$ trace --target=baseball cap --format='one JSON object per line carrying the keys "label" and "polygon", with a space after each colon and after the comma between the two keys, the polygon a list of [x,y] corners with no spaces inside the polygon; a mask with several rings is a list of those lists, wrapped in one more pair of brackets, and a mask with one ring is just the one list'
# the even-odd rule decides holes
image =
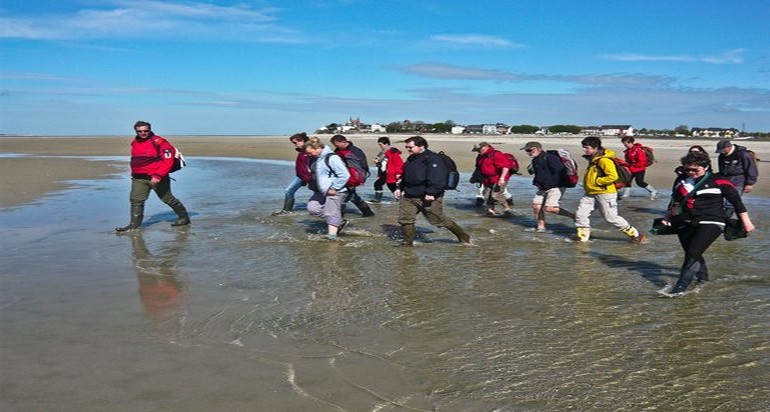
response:
{"label": "baseball cap", "polygon": [[531,142],[527,142],[524,147],[523,147],[519,150],[529,150],[533,148],[535,148],[542,149],[542,145],[538,142],[534,141],[529,141]]}
{"label": "baseball cap", "polygon": [[732,146],[731,142],[728,140],[721,140],[717,143],[716,148],[716,153],[719,153],[724,149]]}

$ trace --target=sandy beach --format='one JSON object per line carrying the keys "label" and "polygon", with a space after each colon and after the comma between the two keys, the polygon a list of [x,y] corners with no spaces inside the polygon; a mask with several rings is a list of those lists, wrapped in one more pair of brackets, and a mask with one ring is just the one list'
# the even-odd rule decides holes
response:
{"label": "sandy beach", "polygon": [[[103,178],[115,173],[128,173],[127,161],[131,137],[102,136],[88,137],[48,137],[42,136],[32,137],[0,136],[0,154],[30,155],[23,157],[6,157],[0,164],[2,197],[0,207],[8,207],[27,203],[42,195],[66,188],[70,181]],[[194,157],[234,157],[292,161],[295,156],[286,136],[181,136],[165,135],[194,163]],[[472,170],[476,153],[470,150],[474,143],[486,141],[501,150],[515,154],[524,168],[529,158],[519,149],[529,140],[539,140],[546,149],[566,148],[577,158],[580,169],[584,170],[585,163],[580,159],[580,137],[510,136],[473,136],[425,135],[431,149],[444,151],[453,157],[462,171],[468,172]],[[640,139],[639,141],[655,149],[657,164],[647,170],[647,181],[657,188],[667,189],[673,178],[672,171],[689,146],[699,144],[711,151],[717,139]],[[375,141],[380,135],[348,135],[349,139],[373,157],[379,151]],[[746,145],[756,152],[760,159],[770,159],[770,141],[738,141],[737,144]],[[767,162],[760,162],[760,182],[755,188],[754,195],[766,197],[770,195],[770,186],[761,183],[767,171]],[[617,152],[623,152],[618,138],[603,138],[604,146]],[[395,147],[402,147],[399,143],[409,135],[391,135]],[[125,156],[125,160],[93,160],[99,157]]]}

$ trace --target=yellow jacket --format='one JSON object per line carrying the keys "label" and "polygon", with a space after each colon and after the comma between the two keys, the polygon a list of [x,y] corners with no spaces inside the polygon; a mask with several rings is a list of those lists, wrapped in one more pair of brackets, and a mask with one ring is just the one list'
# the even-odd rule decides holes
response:
{"label": "yellow jacket", "polygon": [[590,160],[584,176],[583,183],[584,189],[587,194],[593,195],[597,194],[616,193],[617,191],[614,183],[618,178],[618,173],[613,160],[616,156],[615,152],[605,148],[603,152],[597,152]]}

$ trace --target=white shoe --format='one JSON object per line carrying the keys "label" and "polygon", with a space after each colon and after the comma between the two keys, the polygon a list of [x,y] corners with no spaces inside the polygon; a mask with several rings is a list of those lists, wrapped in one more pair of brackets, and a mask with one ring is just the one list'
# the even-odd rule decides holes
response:
{"label": "white shoe", "polygon": [[650,200],[655,200],[657,198],[658,192],[655,190],[653,190],[650,194]]}

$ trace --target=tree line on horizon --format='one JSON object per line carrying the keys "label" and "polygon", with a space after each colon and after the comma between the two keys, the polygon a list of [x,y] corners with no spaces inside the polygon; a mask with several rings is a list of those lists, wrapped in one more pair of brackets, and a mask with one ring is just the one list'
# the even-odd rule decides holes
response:
{"label": "tree line on horizon", "polygon": [[[443,122],[433,123],[423,121],[419,121],[402,120],[388,123],[385,127],[386,132],[395,134],[406,133],[418,134],[439,133],[450,133],[453,127],[459,125],[450,119]],[[585,127],[574,125],[555,125],[544,127],[526,124],[510,126],[510,134],[534,134],[541,131],[550,134],[580,134]],[[692,129],[687,126],[682,124],[672,129],[655,129],[641,128],[636,130],[636,134],[650,136],[667,136],[671,137],[682,136],[688,137],[692,136]],[[770,138],[770,132],[740,132],[744,136],[752,136],[758,138]],[[342,124],[332,123],[325,127],[327,132],[333,132],[342,126]],[[357,126],[369,126],[362,123]]]}

